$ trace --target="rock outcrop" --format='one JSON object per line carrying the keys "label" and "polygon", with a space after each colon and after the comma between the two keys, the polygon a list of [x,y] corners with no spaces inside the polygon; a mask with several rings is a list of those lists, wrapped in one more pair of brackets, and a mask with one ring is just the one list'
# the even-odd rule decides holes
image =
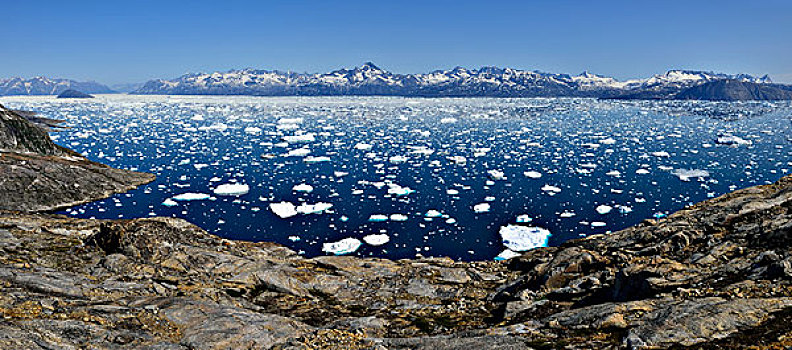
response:
{"label": "rock outcrop", "polygon": [[77,90],[71,89],[67,89],[69,90],[65,90],[56,96],[58,97],[56,98],[94,98],[94,96]]}
{"label": "rock outcrop", "polygon": [[792,345],[792,177],[786,177],[774,184],[744,189],[685,209],[659,221],[650,221],[619,232],[567,242],[563,246],[536,249],[507,262],[458,262],[442,258],[396,261],[337,256],[306,258],[276,244],[228,241],[212,235],[181,219],[161,218],[110,221],[75,219],[53,214],[0,213],[0,348],[99,348],[200,349],[235,348],[288,349],[542,349],[559,348],[578,349],[735,348],[782,349]]}
{"label": "rock outcrop", "polygon": [[154,175],[112,168],[86,159],[73,151],[55,144],[48,135],[48,131],[54,124],[52,120],[41,118],[29,113],[11,111],[0,105],[0,209],[27,211],[49,211],[108,197],[113,194],[126,191],[154,180]]}

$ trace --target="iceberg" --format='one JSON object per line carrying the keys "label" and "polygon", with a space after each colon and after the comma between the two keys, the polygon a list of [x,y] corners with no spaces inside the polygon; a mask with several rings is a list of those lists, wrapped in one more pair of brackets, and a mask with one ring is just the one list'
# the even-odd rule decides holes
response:
{"label": "iceberg", "polygon": [[172,207],[177,205],[179,204],[175,201],[169,198],[162,202],[162,205],[169,207]]}
{"label": "iceberg", "polygon": [[495,169],[487,171],[487,172],[489,176],[492,180],[505,180],[505,176],[504,172],[497,170],[493,170]]}
{"label": "iceberg", "polygon": [[262,129],[258,127],[246,127],[244,130],[245,133],[253,135],[257,135],[262,133]]}
{"label": "iceberg", "polygon": [[185,193],[172,197],[172,200],[177,201],[188,201],[205,200],[210,198],[211,197],[207,194],[201,193]]}
{"label": "iceberg", "polygon": [[324,243],[322,249],[323,252],[329,253],[337,255],[342,255],[351,253],[357,250],[362,244],[360,240],[353,238],[345,238],[339,241],[330,243]]}
{"label": "iceberg", "polygon": [[709,172],[705,170],[693,169],[675,169],[672,174],[677,176],[680,180],[685,181],[690,181],[691,178],[704,178],[710,176]]}
{"label": "iceberg", "polygon": [[319,156],[315,157],[313,156],[309,156],[305,158],[304,157],[304,162],[310,164],[314,164],[324,162],[328,162],[332,159],[326,156]]}
{"label": "iceberg", "polygon": [[310,204],[304,203],[296,207],[296,212],[303,215],[312,214],[321,214],[330,209],[333,205],[329,203],[320,202],[315,204]]}
{"label": "iceberg", "polygon": [[314,190],[313,186],[306,184],[300,184],[298,185],[293,186],[292,190],[296,192],[309,193],[310,193]]}
{"label": "iceberg", "polygon": [[541,188],[542,191],[547,192],[550,194],[560,193],[561,191],[562,190],[558,187],[547,184]]}
{"label": "iceberg", "polygon": [[403,156],[393,156],[389,158],[389,162],[393,164],[400,164],[405,163],[408,159],[407,157]]}
{"label": "iceberg", "polygon": [[425,213],[425,217],[431,218],[435,218],[443,216],[442,215],[442,213],[436,210],[432,209],[430,210],[429,210]]}
{"label": "iceberg", "polygon": [[301,149],[297,149],[291,150],[284,155],[286,157],[304,157],[311,153],[310,149],[306,148],[299,148]]}
{"label": "iceberg", "polygon": [[283,219],[292,217],[298,214],[293,203],[284,201],[279,203],[270,203],[269,206],[272,212],[278,216]]}
{"label": "iceberg", "polygon": [[489,203],[480,203],[473,206],[473,211],[476,213],[485,213],[490,211],[490,207],[491,207]]}
{"label": "iceberg", "polygon": [[391,184],[390,186],[389,184],[388,194],[393,194],[397,196],[405,196],[415,192],[415,190],[411,189],[408,187],[403,187],[399,185],[395,184]]}
{"label": "iceberg", "polygon": [[371,214],[368,220],[370,222],[384,222],[388,220],[388,216],[387,215],[377,214]]}
{"label": "iceberg", "polygon": [[508,260],[522,255],[509,249],[505,249],[505,250],[495,257],[494,260],[499,261]]}
{"label": "iceberg", "polygon": [[525,214],[521,215],[520,215],[516,218],[516,222],[519,223],[529,223],[533,220],[529,215]]}
{"label": "iceberg", "polygon": [[744,145],[751,145],[752,141],[741,138],[737,136],[729,135],[721,136],[716,139],[715,143],[723,145],[735,146]]}
{"label": "iceberg", "polygon": [[542,177],[542,175],[540,172],[534,171],[526,171],[525,173],[524,171],[524,176],[525,176],[532,179],[537,179]]}
{"label": "iceberg", "polygon": [[354,147],[354,149],[359,150],[368,151],[372,149],[374,147],[370,144],[362,143],[357,143]]}
{"label": "iceberg", "polygon": [[238,196],[246,194],[249,192],[249,187],[247,184],[227,183],[228,184],[223,184],[214,189],[214,194],[222,196]]}
{"label": "iceberg", "polygon": [[307,143],[314,142],[315,140],[315,135],[311,133],[307,133],[309,134],[297,135],[284,136],[283,135],[282,140],[289,143]]}
{"label": "iceberg", "polygon": [[595,210],[601,215],[605,215],[611,212],[613,208],[613,207],[606,205],[598,205]]}
{"label": "iceberg", "polygon": [[392,214],[390,215],[390,219],[391,221],[400,222],[406,221],[408,220],[408,216],[401,214],[395,213],[397,214]]}
{"label": "iceberg", "polygon": [[390,239],[388,235],[386,234],[373,234],[371,235],[367,235],[363,237],[363,241],[368,244],[374,246],[379,246],[388,243]]}
{"label": "iceberg", "polygon": [[513,225],[508,225],[500,228],[499,233],[502,239],[504,246],[515,252],[526,251],[534,248],[547,246],[550,234],[551,235],[550,231],[540,227]]}

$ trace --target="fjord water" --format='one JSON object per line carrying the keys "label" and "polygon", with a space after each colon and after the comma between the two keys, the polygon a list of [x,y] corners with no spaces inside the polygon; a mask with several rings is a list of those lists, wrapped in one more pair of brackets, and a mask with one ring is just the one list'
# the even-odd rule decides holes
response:
{"label": "fjord water", "polygon": [[[308,256],[321,255],[323,243],[384,233],[391,239],[383,245],[363,244],[353,255],[385,257],[444,256],[465,260],[491,259],[505,249],[498,230],[522,217],[523,224],[550,230],[550,246],[570,239],[618,230],[735,189],[775,181],[791,168],[790,119],[792,108],[788,102],[626,102],[585,99],[433,99],[382,97],[276,97],[103,95],[91,100],[58,100],[53,97],[3,97],[1,102],[11,108],[37,111],[47,117],[66,120],[70,129],[56,133],[54,141],[110,166],[155,173],[158,180],[130,192],[66,210],[63,214],[87,218],[125,218],[165,216],[182,217],[217,235],[232,239],[278,242]],[[324,212],[281,218],[268,205],[284,201],[298,204],[330,203],[333,207]],[[233,183],[249,185],[249,192],[235,197],[212,193],[219,185]],[[208,200],[172,201],[173,197],[186,193],[207,194]],[[733,135],[746,142],[729,145],[715,143],[721,135]],[[292,190],[300,183],[312,186],[311,193]],[[475,212],[473,207],[488,202],[490,211]],[[440,211],[443,217],[426,217],[430,210]],[[392,214],[402,214],[404,221],[390,220]]]}

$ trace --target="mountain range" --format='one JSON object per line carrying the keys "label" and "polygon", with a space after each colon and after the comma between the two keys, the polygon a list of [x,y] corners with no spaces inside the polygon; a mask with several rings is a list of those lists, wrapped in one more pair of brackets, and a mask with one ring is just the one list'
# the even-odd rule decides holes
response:
{"label": "mountain range", "polygon": [[[787,87],[773,83],[768,76],[756,77],[744,74],[733,75],[701,71],[673,70],[644,79],[620,81],[613,78],[584,72],[579,75],[561,74],[493,67],[470,69],[459,67],[422,74],[399,74],[384,70],[369,62],[352,69],[342,69],[326,73],[300,73],[251,69],[235,70],[224,72],[188,74],[172,80],[152,80],[130,93],[138,94],[260,95],[267,96],[373,95],[435,97],[581,97],[659,99],[693,98],[690,93],[679,95],[687,89],[718,81],[730,81],[751,87],[748,91],[760,90],[754,86],[771,86],[781,92],[776,94],[735,94],[743,99],[792,99],[792,91]],[[718,95],[710,94],[709,99],[720,99]]]}
{"label": "mountain range", "polygon": [[[792,100],[792,86],[773,83],[768,76],[756,77],[745,74],[728,74],[688,70],[673,70],[647,78],[622,81],[610,77],[584,72],[578,75],[562,74],[494,67],[471,69],[460,67],[417,74],[403,74],[388,72],[368,62],[359,67],[337,70],[327,73],[299,73],[287,71],[247,69],[208,73],[190,73],[171,80],[157,79],[141,84],[116,85],[116,90],[136,94],[201,95],[306,96],[377,95],[415,97],[588,97],[614,99],[691,99],[714,100]],[[26,80],[21,78],[0,79],[0,95],[55,95],[70,89],[90,94],[114,93],[110,87],[94,82],[79,82],[71,80],[38,77]]]}
{"label": "mountain range", "polygon": [[114,93],[115,91],[105,85],[93,81],[83,82],[68,79],[48,78],[39,76],[29,79],[25,79],[18,77],[4,79],[0,79],[0,95],[57,95],[67,90],[76,90],[84,93],[93,94]]}

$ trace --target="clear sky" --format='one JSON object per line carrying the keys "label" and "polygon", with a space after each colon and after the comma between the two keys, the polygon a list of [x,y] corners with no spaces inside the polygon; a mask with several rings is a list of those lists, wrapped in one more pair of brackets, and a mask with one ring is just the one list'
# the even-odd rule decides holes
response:
{"label": "clear sky", "polygon": [[710,70],[731,73],[768,74],[778,82],[792,82],[792,1],[729,0],[711,1],[683,0],[573,1],[557,0],[535,1],[414,1],[410,0],[378,1],[201,1],[159,1],[8,0],[3,5],[3,19],[0,34],[0,77],[45,75],[109,83],[140,82],[154,78],[172,78],[188,72],[200,72],[250,67],[308,72],[320,72],[359,65],[368,60],[393,72],[412,73],[463,66],[473,68],[488,65],[576,74],[585,70],[622,79],[644,77],[676,68]]}

